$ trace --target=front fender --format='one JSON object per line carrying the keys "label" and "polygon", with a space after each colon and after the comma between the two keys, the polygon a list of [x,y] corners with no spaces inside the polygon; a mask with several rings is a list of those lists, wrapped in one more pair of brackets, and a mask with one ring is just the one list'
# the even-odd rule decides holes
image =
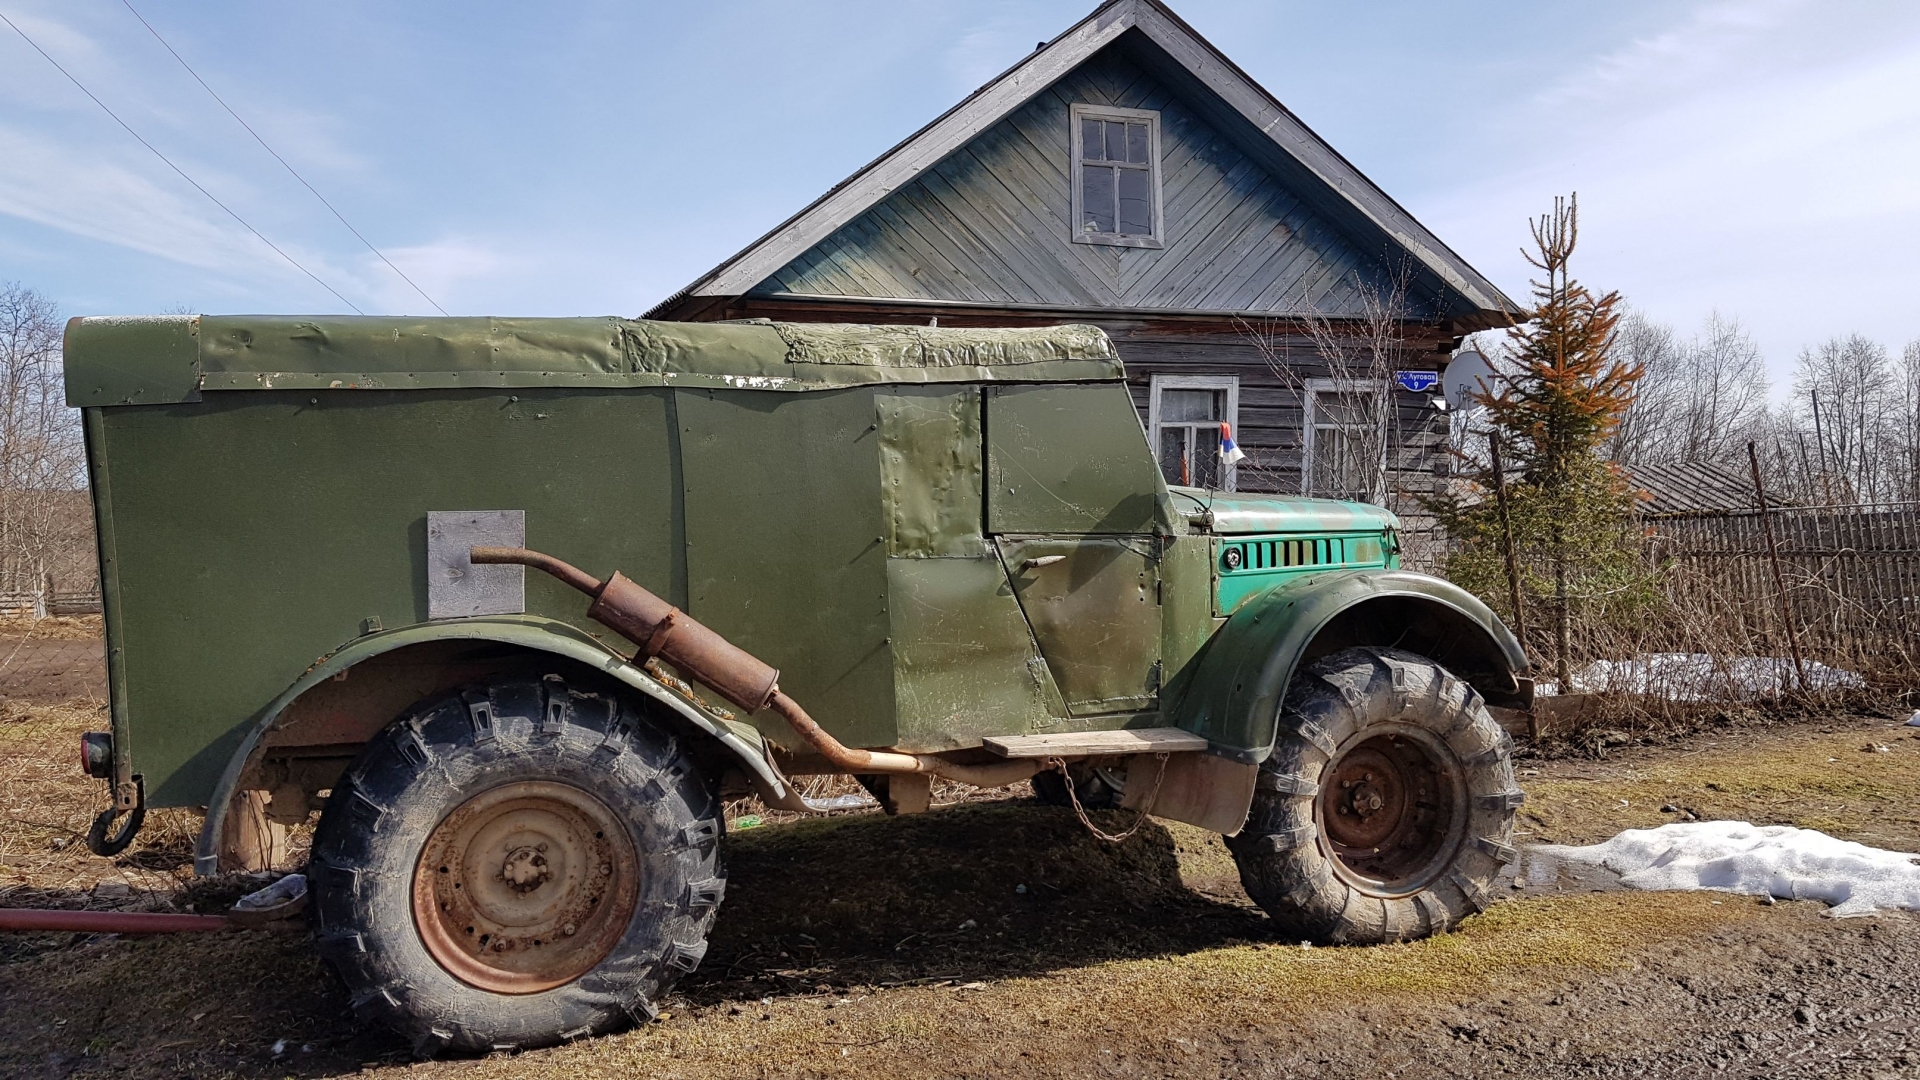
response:
{"label": "front fender", "polygon": [[763,740],[751,725],[714,716],[582,630],[557,620],[525,615],[471,618],[425,623],[366,635],[350,642],[320,660],[249,722],[246,734],[229,761],[211,798],[194,857],[197,874],[216,874],[224,820],[240,780],[264,748],[265,740],[292,702],[318,684],[370,658],[399,649],[428,642],[451,640],[491,641],[564,657],[597,669],[653,699],[727,749],[749,773],[765,803],[784,807],[799,799],[765,752]]}
{"label": "front fender", "polygon": [[[1209,739],[1215,752],[1249,764],[1263,761],[1272,751],[1283,698],[1301,661],[1348,645],[1373,644],[1448,654],[1435,657],[1488,696],[1498,698],[1521,694],[1517,675],[1527,668],[1526,656],[1518,640],[1487,606],[1462,588],[1439,578],[1398,570],[1361,570],[1318,575],[1283,584],[1246,600],[1207,644],[1172,714],[1176,725]],[[1433,643],[1421,648],[1407,638],[1417,629]]]}

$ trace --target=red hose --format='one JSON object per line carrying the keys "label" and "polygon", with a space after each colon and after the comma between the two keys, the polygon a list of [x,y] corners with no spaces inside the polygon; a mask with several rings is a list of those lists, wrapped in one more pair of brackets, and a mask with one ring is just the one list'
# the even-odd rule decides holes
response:
{"label": "red hose", "polygon": [[0,931],[56,931],[135,934],[233,930],[238,928],[224,916],[146,912],[87,911],[52,909],[0,908]]}

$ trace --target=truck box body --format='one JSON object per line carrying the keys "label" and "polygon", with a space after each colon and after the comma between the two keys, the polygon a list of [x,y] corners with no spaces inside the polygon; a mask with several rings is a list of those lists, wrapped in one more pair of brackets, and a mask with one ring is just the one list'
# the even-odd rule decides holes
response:
{"label": "truck box body", "polygon": [[[116,746],[155,806],[205,804],[250,722],[317,661],[368,631],[429,621],[429,511],[523,511],[526,543],[602,574],[617,568],[782,670],[781,684],[849,745],[935,751],[978,744],[980,737],[1151,721],[1161,687],[1214,629],[1208,537],[1184,537],[1103,333],[1083,326],[1020,331],[642,322],[613,319],[180,318],[75,320],[68,329],[69,401],[82,407],[98,515]],[[570,623],[628,655],[633,647],[583,616],[578,595],[541,574],[524,581],[524,615]],[[791,736],[777,720],[763,729],[777,743]],[[1378,540],[1382,520],[1351,523]],[[1164,575],[1194,579],[1175,591]]]}

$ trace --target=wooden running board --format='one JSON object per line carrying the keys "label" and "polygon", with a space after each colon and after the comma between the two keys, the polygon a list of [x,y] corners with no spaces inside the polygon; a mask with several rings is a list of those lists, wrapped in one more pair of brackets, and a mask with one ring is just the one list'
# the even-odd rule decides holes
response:
{"label": "wooden running board", "polygon": [[1178,728],[1143,728],[1132,729],[986,738],[982,743],[989,751],[1010,758],[1068,757],[1194,752],[1207,750],[1209,744],[1206,739]]}

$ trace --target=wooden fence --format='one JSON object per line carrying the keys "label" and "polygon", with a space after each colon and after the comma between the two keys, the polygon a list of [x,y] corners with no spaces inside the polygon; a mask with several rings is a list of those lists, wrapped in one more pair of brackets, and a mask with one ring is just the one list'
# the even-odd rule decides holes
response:
{"label": "wooden fence", "polygon": [[68,615],[97,614],[102,611],[102,601],[99,592],[16,592],[0,593],[0,616],[15,616],[38,617]]}
{"label": "wooden fence", "polygon": [[[1913,669],[1920,658],[1920,502],[1835,507],[1783,508],[1768,511],[1780,568],[1777,585],[1762,517],[1754,510],[1662,515],[1647,518],[1651,556],[1677,563],[1666,579],[1738,621],[1746,634],[1785,656],[1796,643],[1806,657],[1832,663]],[[1784,624],[1781,583],[1791,615],[1791,640]]]}

